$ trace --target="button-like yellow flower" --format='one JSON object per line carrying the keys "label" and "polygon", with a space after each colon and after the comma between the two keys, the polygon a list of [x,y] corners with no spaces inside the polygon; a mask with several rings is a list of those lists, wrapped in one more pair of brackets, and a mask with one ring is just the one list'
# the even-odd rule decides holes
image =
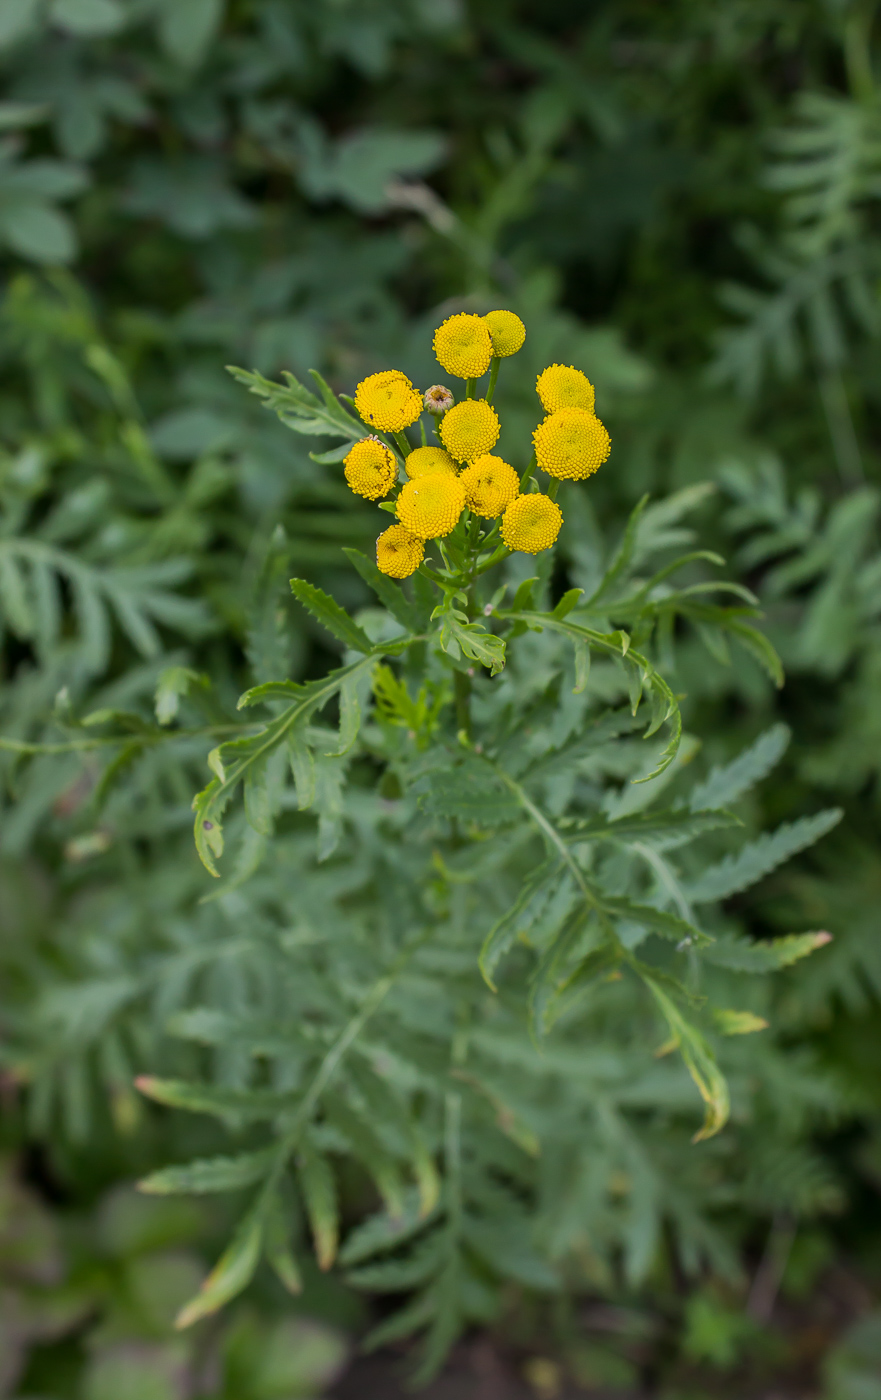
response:
{"label": "button-like yellow flower", "polygon": [[458,476],[445,472],[419,477],[405,483],[397,502],[397,514],[403,525],[414,535],[424,540],[446,536],[453,530],[465,506],[465,493]]}
{"label": "button-like yellow flower", "polygon": [[391,370],[370,375],[357,386],[355,397],[356,410],[363,420],[379,430],[391,432],[399,431],[415,422],[419,417],[423,407],[422,397],[414,388],[410,380],[401,371]]}
{"label": "button-like yellow flower", "polygon": [[547,417],[535,430],[533,437],[538,464],[551,475],[559,479],[583,479],[593,474],[607,458],[610,451],[610,436],[601,421],[586,410],[575,408],[563,408]]}
{"label": "button-like yellow flower", "polygon": [[465,379],[478,377],[484,374],[489,367],[493,352],[493,345],[489,328],[484,318],[474,314],[460,313],[446,319],[436,331],[433,344],[436,356],[443,368],[449,373]]}
{"label": "button-like yellow flower", "polygon": [[507,357],[519,351],[525,341],[526,329],[521,319],[514,313],[507,310],[496,310],[488,313],[484,318],[489,328],[493,349],[493,354],[498,357]]}
{"label": "button-like yellow flower", "polygon": [[424,556],[424,543],[422,539],[415,536],[400,523],[394,523],[379,536],[376,543],[377,567],[383,573],[397,579],[409,577],[420,565]]}
{"label": "button-like yellow flower", "polygon": [[513,467],[499,457],[488,453],[479,457],[464,470],[459,478],[464,488],[467,506],[479,515],[489,518],[497,517],[519,493],[519,478]]}
{"label": "button-like yellow flower", "polygon": [[405,460],[405,468],[409,477],[414,478],[439,472],[456,473],[456,466],[452,458],[443,448],[434,446],[424,446],[414,449]]}
{"label": "button-like yellow flower", "polygon": [[549,497],[536,493],[520,495],[508,505],[502,518],[501,533],[504,542],[510,549],[530,554],[535,554],[553,545],[557,538],[563,519],[560,509]]}
{"label": "button-like yellow flower", "polygon": [[354,444],[344,460],[344,470],[347,483],[354,492],[370,500],[377,500],[386,495],[397,479],[397,464],[394,455],[387,446],[374,436],[368,436]]}
{"label": "button-like yellow flower", "polygon": [[466,400],[452,407],[440,422],[439,433],[444,446],[456,461],[472,461],[482,454],[490,452],[497,442],[500,429],[499,420],[492,406],[484,400]]}
{"label": "button-like yellow flower", "polygon": [[595,395],[594,388],[584,373],[570,366],[553,364],[542,371],[537,378],[536,387],[538,395],[546,412],[553,413],[564,408],[578,408],[594,413]]}

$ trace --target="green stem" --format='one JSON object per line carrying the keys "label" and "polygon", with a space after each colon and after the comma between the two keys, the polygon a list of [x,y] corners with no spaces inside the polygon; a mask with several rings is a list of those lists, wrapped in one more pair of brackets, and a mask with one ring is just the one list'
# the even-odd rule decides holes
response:
{"label": "green stem", "polygon": [[454,694],[456,711],[457,727],[470,740],[472,736],[472,727],[470,706],[471,688],[471,679],[466,672],[457,669],[454,673]]}
{"label": "green stem", "polygon": [[520,481],[520,491],[522,494],[532,477],[537,467],[537,459],[534,451]]}
{"label": "green stem", "polygon": [[556,501],[558,492],[560,487],[560,481],[557,479],[553,479],[546,493],[549,499]]}
{"label": "green stem", "polygon": [[427,446],[427,438],[424,419],[421,416],[419,422],[421,437],[421,446]]}
{"label": "green stem", "polygon": [[840,372],[836,369],[826,369],[819,372],[819,383],[821,399],[840,476],[845,483],[853,484],[864,480],[863,463],[844,384]]}
{"label": "green stem", "polygon": [[473,399],[474,395],[475,384],[476,382],[474,378],[470,378],[466,380],[466,399]]}
{"label": "green stem", "polygon": [[492,403],[500,365],[500,357],[494,356],[491,361],[489,381],[485,397],[488,403]]}
{"label": "green stem", "polygon": [[501,544],[484,564],[475,569],[474,574],[475,578],[486,572],[493,567],[512,552],[506,545]]}
{"label": "green stem", "polygon": [[412,450],[413,450],[403,431],[399,431],[392,434],[405,460]]}
{"label": "green stem", "polygon": [[878,0],[864,0],[854,6],[844,26],[843,46],[849,87],[854,98],[861,102],[870,103],[875,97],[875,83],[871,58],[871,32]]}

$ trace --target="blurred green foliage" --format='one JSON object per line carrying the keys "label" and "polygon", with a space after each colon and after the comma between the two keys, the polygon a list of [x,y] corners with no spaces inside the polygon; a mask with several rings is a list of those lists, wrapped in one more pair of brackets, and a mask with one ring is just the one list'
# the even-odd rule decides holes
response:
{"label": "blurred green foliage", "polygon": [[[881,1080],[878,810],[881,559],[878,534],[880,118],[874,5],[863,0],[594,1],[433,0],[6,0],[0,7],[0,239],[4,284],[0,329],[2,734],[24,743],[91,711],[131,711],[161,724],[217,725],[249,680],[319,675],[334,654],[285,590],[289,573],[303,574],[355,610],[372,601],[339,545],[371,552],[375,515],[224,374],[230,361],[270,375],[317,366],[339,390],[391,362],[426,384],[437,376],[427,332],[450,307],[509,305],[529,322],[527,346],[500,383],[500,408],[513,436],[532,427],[534,372],[553,359],[588,371],[615,442],[611,461],[569,508],[562,543],[570,585],[591,589],[636,500],[685,493],[654,507],[672,550],[690,526],[760,598],[788,680],[779,693],[752,661],[692,632],[676,636],[674,681],[702,778],[764,734],[780,766],[736,808],[751,834],[835,805],[846,813],[835,833],[749,893],[722,894],[725,926],[757,936],[828,928],[834,942],[781,975],[755,1009],[773,1022],[773,1035],[748,1038],[730,1130],[697,1165],[687,1090],[657,1110],[660,1082],[621,1070],[658,1180],[688,1182],[677,1209],[694,1205],[701,1225],[690,1268],[724,1273],[738,1293],[780,1222],[820,1221],[876,1280]],[[224,1137],[148,1110],[131,1086],[135,1073],[201,1074],[235,1085],[248,1075],[246,1043],[184,1019],[195,1005],[244,1016],[251,994],[233,947],[243,919],[257,932],[282,927],[292,894],[235,892],[209,905],[189,836],[191,794],[205,783],[204,741],[178,740],[173,764],[134,742],[105,783],[98,724],[94,760],[63,753],[24,765],[8,753],[0,835],[4,1082],[27,1103],[27,1118],[11,1116],[6,1146],[49,1141],[55,1171],[80,1201],[167,1161],[224,1150]],[[666,1299],[679,1264],[663,1238],[632,1232],[629,1274],[619,1252],[628,1181],[613,1151],[588,1182],[591,1243],[573,1288]],[[736,1305],[709,1296],[684,1308],[683,1347],[712,1363],[737,1352]],[[113,1343],[111,1309],[87,1395],[103,1397],[132,1348],[168,1345],[127,1321]],[[869,1322],[829,1369],[830,1395],[857,1396],[874,1336]],[[72,1296],[35,1304],[32,1338],[46,1337]],[[228,1366],[255,1345],[248,1321],[231,1324]],[[561,1066],[561,1091],[599,1103],[595,1079],[574,1090]],[[364,1184],[351,1182],[352,1211],[364,1209]]]}

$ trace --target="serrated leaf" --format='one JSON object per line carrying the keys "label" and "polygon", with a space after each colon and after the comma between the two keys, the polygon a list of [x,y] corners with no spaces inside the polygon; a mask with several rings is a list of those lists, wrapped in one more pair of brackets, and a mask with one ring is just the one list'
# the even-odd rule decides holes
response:
{"label": "serrated leaf", "polygon": [[745,939],[730,937],[720,938],[703,953],[704,958],[715,965],[734,971],[750,974],[762,974],[778,970],[797,962],[833,940],[827,931],[817,931],[790,935],[765,941],[749,941]]}
{"label": "serrated leaf", "polygon": [[242,1221],[229,1246],[202,1285],[199,1294],[180,1311],[175,1321],[176,1329],[184,1329],[200,1319],[217,1311],[246,1287],[255,1273],[260,1258],[264,1228],[262,1215],[255,1209]]}
{"label": "serrated leaf", "polygon": [[419,620],[417,612],[407,599],[400,585],[379,571],[374,561],[358,550],[350,547],[344,547],[343,552],[347,556],[362,578],[375,593],[383,605],[410,634],[419,631]]}
{"label": "serrated leaf", "polygon": [[841,809],[831,809],[782,826],[772,833],[766,833],[737,852],[705,870],[699,878],[686,888],[686,895],[693,904],[724,899],[753,885],[797,852],[813,844],[839,823],[843,814]]}
{"label": "serrated leaf", "polygon": [[296,1166],[306,1211],[313,1237],[318,1265],[324,1271],[330,1269],[336,1257],[339,1231],[339,1215],[335,1179],[327,1159],[308,1138],[304,1138],[297,1153]]}
{"label": "serrated leaf", "polygon": [[295,1101],[293,1095],[264,1089],[235,1090],[213,1085],[193,1083],[179,1080],[169,1080],[146,1075],[137,1077],[135,1084],[139,1091],[154,1102],[191,1112],[204,1113],[221,1118],[232,1118],[242,1121],[255,1121],[271,1119],[292,1106]]}
{"label": "serrated leaf", "polygon": [[675,808],[648,812],[637,812],[610,820],[597,819],[577,822],[573,825],[574,840],[608,840],[630,845],[636,842],[647,843],[656,849],[671,849],[684,845],[710,830],[741,826],[739,819],[727,811],[689,811]]}
{"label": "serrated leaf", "polygon": [[394,1218],[402,1216],[404,1205],[404,1185],[398,1165],[387,1151],[368,1123],[361,1118],[344,1099],[337,1095],[327,1098],[326,1109],[329,1120],[343,1135],[349,1144],[354,1155],[362,1164],[373,1179],[390,1215]]}
{"label": "serrated leaf", "polygon": [[315,800],[316,788],[316,780],[315,761],[313,753],[299,729],[292,729],[287,735],[287,749],[291,770],[297,793],[298,809],[302,811],[310,808]]}
{"label": "serrated leaf", "polygon": [[184,1165],[168,1167],[152,1173],[138,1183],[139,1190],[148,1194],[201,1194],[241,1189],[263,1179],[274,1164],[277,1154],[275,1148],[266,1148],[259,1151],[244,1153],[231,1157],[222,1156],[195,1160]]}
{"label": "serrated leaf", "polygon": [[769,1024],[765,1019],[756,1015],[752,1012],[715,1008],[712,1013],[714,1021],[721,1033],[728,1036],[754,1033],[768,1028]]}
{"label": "serrated leaf", "polygon": [[704,1126],[694,1135],[693,1141],[699,1141],[717,1134],[727,1121],[730,1109],[728,1086],[718,1067],[712,1049],[695,1026],[686,1019],[655,977],[641,969],[641,976],[651,992],[668,1025],[673,1043],[678,1050],[706,1106]]}
{"label": "serrated leaf", "polygon": [[751,745],[728,764],[714,768],[705,780],[694,787],[689,799],[691,812],[702,810],[717,810],[731,804],[767,775],[780,759],[788,746],[792,734],[786,725],[779,724],[766,731]]}
{"label": "serrated leaf", "polygon": [[512,906],[503,914],[490,931],[485,940],[480,953],[479,964],[484,979],[493,991],[497,990],[493,979],[495,971],[502,958],[510,948],[521,930],[521,918],[532,901],[555,881],[561,868],[559,860],[553,857],[546,860],[526,877]]}
{"label": "serrated leaf", "polygon": [[163,726],[169,725],[177,716],[181,699],[186,696],[194,685],[205,686],[210,684],[207,677],[187,667],[181,666],[166,667],[160,674],[155,691],[154,704],[157,722]]}
{"label": "serrated leaf", "polygon": [[351,1267],[375,1256],[395,1249],[421,1231],[430,1221],[432,1213],[424,1213],[418,1191],[412,1189],[405,1192],[402,1211],[399,1217],[393,1217],[387,1212],[382,1212],[369,1217],[350,1232],[339,1254],[339,1262],[346,1267]]}
{"label": "serrated leaf", "polygon": [[347,647],[367,654],[372,651],[373,645],[362,630],[334,600],[320,589],[301,579],[290,579],[290,586],[294,595],[316,620]]}
{"label": "serrated leaf", "polygon": [[602,894],[599,898],[600,907],[609,915],[639,924],[667,939],[678,943],[683,942],[688,946],[703,947],[712,941],[709,936],[692,923],[673,913],[623,897],[618,897]]}

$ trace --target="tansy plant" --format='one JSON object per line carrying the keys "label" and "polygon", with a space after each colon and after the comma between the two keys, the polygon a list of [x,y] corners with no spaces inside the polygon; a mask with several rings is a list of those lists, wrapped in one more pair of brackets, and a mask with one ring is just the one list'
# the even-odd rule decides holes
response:
{"label": "tansy plant", "polygon": [[[675,674],[677,635],[693,627],[720,665],[733,641],[780,679],[777,658],[754,624],[755,602],[745,589],[711,578],[719,557],[692,548],[684,518],[705,492],[637,506],[613,549],[589,534],[583,499],[611,448],[586,375],[556,364],[539,373],[533,440],[496,450],[502,425],[492,403],[501,362],[524,345],[525,327],[511,311],[452,315],[434,336],[446,383],[417,389],[400,370],[369,375],[348,399],[315,375],[316,389],[233,370],[296,433],[338,441],[313,460],[393,518],[378,534],[375,560],[351,547],[344,552],[377,602],[352,616],[315,584],[294,578],[292,592],[343,655],[337,669],[302,682],[271,674],[283,664],[276,581],[289,562],[289,545],[277,531],[260,572],[247,642],[257,683],[229,707],[231,672],[214,678],[178,662],[160,672],[154,716],[105,704],[80,720],[63,694],[43,734],[1,741],[18,755],[24,803],[54,763],[88,762],[104,827],[90,837],[123,852],[121,904],[105,904],[96,927],[122,930],[111,951],[89,934],[64,940],[72,984],[20,1032],[40,1114],[95,1062],[117,1087],[130,1056],[156,1070],[137,1079],[148,1099],[217,1119],[236,1139],[235,1150],[159,1170],[141,1184],[146,1192],[243,1192],[234,1238],[178,1323],[192,1324],[241,1292],[265,1259],[289,1290],[299,1290],[308,1230],[321,1269],[340,1263],[353,1287],[405,1294],[406,1302],[373,1333],[373,1343],[424,1332],[423,1377],[432,1374],[463,1327],[492,1319],[512,1291],[638,1285],[671,1249],[686,1272],[731,1269],[731,1250],[717,1216],[779,1131],[762,1108],[763,1085],[782,1083],[786,1061],[767,1027],[767,974],[811,953],[828,935],[804,932],[757,944],[742,936],[721,904],[827,830],[838,814],[822,813],[726,850],[738,820],[729,809],[780,757],[787,735],[777,727],[728,766],[695,776],[697,740],[682,736],[678,697],[655,663]],[[209,752],[210,781],[194,800],[196,847],[217,885],[208,892],[183,855],[176,827],[180,787]],[[569,551],[582,586],[555,592],[554,550],[565,515],[578,524]],[[743,1152],[717,1146],[730,1109],[724,1064],[733,1067]],[[45,573],[60,554],[29,549]],[[236,855],[224,866],[224,822]],[[51,1017],[68,1005],[69,1034]]]}

